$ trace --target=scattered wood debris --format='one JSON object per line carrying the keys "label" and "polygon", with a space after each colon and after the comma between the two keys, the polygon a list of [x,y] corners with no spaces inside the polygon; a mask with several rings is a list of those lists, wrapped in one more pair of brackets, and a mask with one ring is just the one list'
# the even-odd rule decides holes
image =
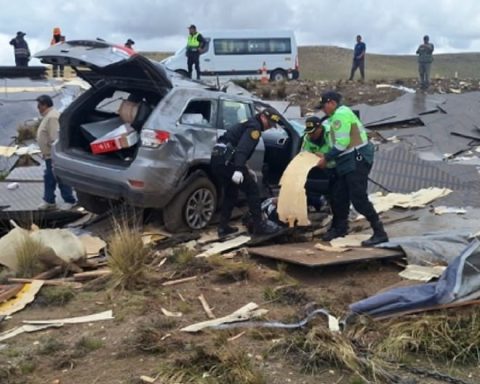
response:
{"label": "scattered wood debris", "polygon": [[251,302],[234,312],[229,315],[223,317],[202,322],[198,323],[182,328],[181,331],[188,332],[197,332],[207,328],[216,326],[227,323],[239,322],[262,316],[266,314],[268,310],[259,308],[258,304]]}

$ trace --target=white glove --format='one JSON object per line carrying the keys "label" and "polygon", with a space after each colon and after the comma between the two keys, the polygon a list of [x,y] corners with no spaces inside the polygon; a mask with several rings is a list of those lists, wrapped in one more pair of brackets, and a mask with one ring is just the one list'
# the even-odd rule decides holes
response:
{"label": "white glove", "polygon": [[243,173],[239,171],[235,171],[232,176],[231,180],[236,184],[241,184],[243,182],[244,178]]}

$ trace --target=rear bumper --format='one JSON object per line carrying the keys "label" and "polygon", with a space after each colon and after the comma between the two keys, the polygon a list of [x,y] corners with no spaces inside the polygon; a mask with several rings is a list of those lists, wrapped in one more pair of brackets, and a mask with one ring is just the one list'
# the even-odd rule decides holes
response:
{"label": "rear bumper", "polygon": [[[174,172],[176,168],[160,162],[145,162],[139,159],[138,164],[132,164],[127,168],[119,168],[94,164],[90,164],[84,160],[76,159],[64,154],[60,154],[53,152],[53,158],[54,172],[59,181],[72,187],[81,192],[117,201],[124,201],[133,206],[145,208],[162,208],[166,206],[174,195],[178,182],[181,178]],[[133,180],[144,183],[142,187],[135,187],[128,180]]]}

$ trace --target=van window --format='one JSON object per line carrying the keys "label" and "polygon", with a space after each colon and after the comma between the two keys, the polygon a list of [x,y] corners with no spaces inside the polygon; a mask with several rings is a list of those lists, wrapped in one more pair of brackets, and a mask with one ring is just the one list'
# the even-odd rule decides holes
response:
{"label": "van window", "polygon": [[252,114],[249,104],[244,103],[236,101],[227,100],[223,100],[221,104],[223,128],[227,129],[233,126],[250,118]]}
{"label": "van window", "polygon": [[182,115],[180,120],[182,124],[196,125],[208,127],[212,127],[214,126],[216,111],[215,104],[210,100],[194,100],[190,101]]}
{"label": "van window", "polygon": [[214,39],[214,51],[216,55],[233,55],[264,54],[291,54],[291,38],[258,38],[256,39]]}

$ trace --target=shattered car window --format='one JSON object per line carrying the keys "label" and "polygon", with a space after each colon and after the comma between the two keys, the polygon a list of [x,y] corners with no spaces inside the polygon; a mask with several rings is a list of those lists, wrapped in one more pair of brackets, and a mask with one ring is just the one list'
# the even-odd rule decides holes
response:
{"label": "shattered car window", "polygon": [[249,105],[245,103],[235,101],[225,100],[222,103],[222,110],[223,128],[227,129],[234,125],[239,123],[248,119],[252,116],[251,110]]}

